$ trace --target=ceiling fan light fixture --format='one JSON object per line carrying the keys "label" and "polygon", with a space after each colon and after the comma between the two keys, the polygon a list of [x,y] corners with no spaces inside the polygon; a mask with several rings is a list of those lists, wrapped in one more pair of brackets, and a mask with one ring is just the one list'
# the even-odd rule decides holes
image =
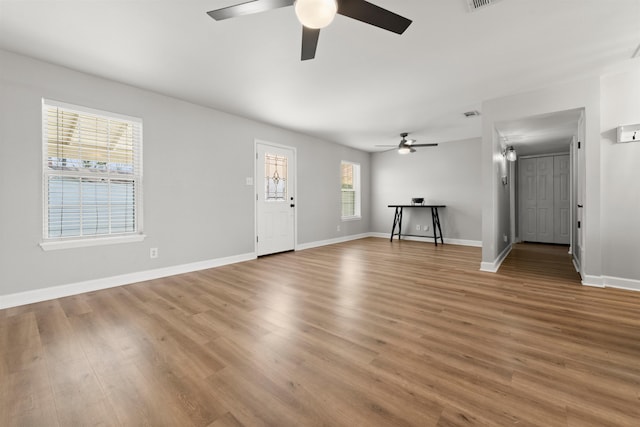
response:
{"label": "ceiling fan light fixture", "polygon": [[410,147],[406,146],[403,146],[399,148],[398,151],[399,154],[409,154],[411,151]]}
{"label": "ceiling fan light fixture", "polygon": [[337,0],[295,0],[295,12],[298,19],[303,26],[312,29],[320,29],[329,25],[333,20],[337,12]]}

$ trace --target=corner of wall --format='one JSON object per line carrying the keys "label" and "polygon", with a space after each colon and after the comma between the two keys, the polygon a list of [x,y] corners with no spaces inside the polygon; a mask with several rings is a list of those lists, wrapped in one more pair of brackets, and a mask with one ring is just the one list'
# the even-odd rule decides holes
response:
{"label": "corner of wall", "polygon": [[512,245],[513,244],[509,243],[506,248],[502,251],[494,261],[488,262],[484,262],[486,261],[481,262],[480,271],[495,273],[499,270],[500,266],[512,250]]}

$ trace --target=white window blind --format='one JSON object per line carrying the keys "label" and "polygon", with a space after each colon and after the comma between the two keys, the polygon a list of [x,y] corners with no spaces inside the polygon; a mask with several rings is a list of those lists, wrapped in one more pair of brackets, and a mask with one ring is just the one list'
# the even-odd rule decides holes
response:
{"label": "white window blind", "polygon": [[360,165],[358,164],[347,162],[341,162],[341,188],[342,210],[342,219],[355,218],[359,218],[361,215],[360,202]]}
{"label": "white window blind", "polygon": [[43,161],[44,211],[44,240],[88,238],[139,233],[141,225],[142,175],[142,121],[139,119],[43,99]]}

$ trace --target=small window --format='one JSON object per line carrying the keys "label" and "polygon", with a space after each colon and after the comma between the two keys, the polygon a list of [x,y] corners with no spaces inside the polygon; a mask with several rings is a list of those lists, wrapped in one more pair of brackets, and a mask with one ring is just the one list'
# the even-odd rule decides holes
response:
{"label": "small window", "polygon": [[92,239],[137,234],[141,232],[142,156],[142,121],[139,119],[43,99],[43,156],[44,224],[43,237],[45,242],[76,239]]}
{"label": "small window", "polygon": [[361,218],[360,187],[360,165],[355,163],[347,162],[341,162],[341,187],[342,209],[342,219]]}

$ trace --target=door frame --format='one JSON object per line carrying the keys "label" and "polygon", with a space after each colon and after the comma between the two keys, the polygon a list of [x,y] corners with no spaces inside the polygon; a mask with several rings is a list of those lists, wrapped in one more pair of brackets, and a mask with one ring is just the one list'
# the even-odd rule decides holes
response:
{"label": "door frame", "polygon": [[293,154],[294,170],[293,176],[294,184],[294,202],[296,206],[294,209],[294,243],[293,251],[297,251],[298,211],[298,187],[297,174],[298,170],[297,163],[297,151],[296,147],[289,146],[260,139],[254,139],[254,152],[253,159],[254,163],[253,174],[253,192],[254,214],[254,253],[258,254],[258,243],[257,239],[258,235],[258,206],[257,202],[258,196],[258,186],[262,184],[262,180],[259,179],[257,171],[258,167],[258,145],[266,145],[281,149],[291,150]]}
{"label": "door frame", "polygon": [[[572,260],[576,269],[583,280],[584,279],[585,247],[585,235],[586,211],[583,207],[586,199],[586,125],[585,110],[582,108],[578,122],[578,127],[577,136],[573,142],[572,151],[574,154],[574,160],[575,170],[572,174],[576,182],[575,187],[576,191],[572,205],[575,210],[575,222],[572,226],[572,230],[575,234],[575,242],[577,246],[573,248]],[[577,227],[580,222],[580,228]]]}

